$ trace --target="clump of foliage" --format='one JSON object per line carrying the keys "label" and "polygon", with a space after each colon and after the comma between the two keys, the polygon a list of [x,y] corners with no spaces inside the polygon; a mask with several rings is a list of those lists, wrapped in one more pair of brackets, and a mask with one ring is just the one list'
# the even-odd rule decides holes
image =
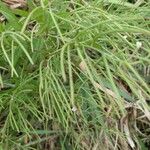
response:
{"label": "clump of foliage", "polygon": [[22,0],[0,1],[0,72],[0,149],[40,149],[55,149],[69,150],[73,149],[96,150],[130,150],[134,149],[139,150],[147,150],[150,146],[150,42],[150,3],[147,1],[128,1],[110,0],[106,1],[98,0],[56,0],[22,1]]}

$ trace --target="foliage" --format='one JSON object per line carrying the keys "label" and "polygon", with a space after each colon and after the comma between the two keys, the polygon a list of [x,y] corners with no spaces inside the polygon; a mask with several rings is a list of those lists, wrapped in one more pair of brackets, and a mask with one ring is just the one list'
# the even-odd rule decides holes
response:
{"label": "foliage", "polygon": [[3,2],[0,2],[0,12],[3,19],[0,24],[0,115],[0,139],[1,145],[0,149],[59,149],[66,150],[75,149],[110,150],[114,149],[119,150],[137,149],[146,150],[150,147],[150,47],[150,3],[141,1],[135,3],[131,2],[123,2],[116,0],[103,1],[101,0],[91,0],[87,1],[83,0],[56,0],[54,1],[42,0],[37,2],[31,1],[27,1],[28,8],[11,8]]}

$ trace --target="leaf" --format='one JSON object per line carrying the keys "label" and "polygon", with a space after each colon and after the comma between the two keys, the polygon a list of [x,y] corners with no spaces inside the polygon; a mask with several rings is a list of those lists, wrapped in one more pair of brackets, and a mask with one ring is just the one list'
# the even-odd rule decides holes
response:
{"label": "leaf", "polygon": [[141,139],[138,139],[139,145],[140,143],[141,150],[148,150],[148,149],[142,141]]}
{"label": "leaf", "polygon": [[[117,84],[118,90],[118,91],[120,95],[121,96],[126,100],[130,102],[132,101],[133,103],[134,99],[128,94],[130,93],[128,93],[124,90],[118,85]],[[111,84],[106,78],[102,77],[100,77],[101,83],[105,88],[107,88],[112,91],[113,89]]]}
{"label": "leaf", "polygon": [[128,2],[124,2],[123,0],[104,0],[104,2],[118,5],[125,6],[131,8],[135,8],[136,6],[135,5]]}
{"label": "leaf", "polygon": [[21,29],[21,25],[18,23],[18,19],[15,15],[14,13],[13,15],[13,12],[1,2],[0,3],[0,13],[2,13],[5,17],[7,19],[8,23],[7,24],[9,28],[9,25],[12,29],[13,28],[17,30]]}

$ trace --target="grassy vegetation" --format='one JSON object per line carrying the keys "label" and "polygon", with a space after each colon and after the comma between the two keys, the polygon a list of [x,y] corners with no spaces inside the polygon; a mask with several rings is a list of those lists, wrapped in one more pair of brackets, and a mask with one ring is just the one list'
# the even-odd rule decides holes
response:
{"label": "grassy vegetation", "polygon": [[38,1],[29,1],[21,9],[16,5],[7,6],[6,3],[0,2],[1,23],[0,24],[0,150],[39,150],[43,149],[80,150],[148,150],[150,146],[150,1],[129,1],[111,0],[107,1],[97,0],[51,0],[40,0]]}

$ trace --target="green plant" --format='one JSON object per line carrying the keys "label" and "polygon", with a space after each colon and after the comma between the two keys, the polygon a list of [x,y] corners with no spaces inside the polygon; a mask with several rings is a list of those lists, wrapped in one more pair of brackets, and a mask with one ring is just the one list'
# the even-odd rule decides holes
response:
{"label": "green plant", "polygon": [[0,39],[1,43],[0,56],[0,139],[3,149],[69,149],[117,149],[147,149],[150,143],[149,139],[150,119],[150,109],[149,105],[150,95],[149,76],[150,54],[149,35],[150,37],[149,16],[149,2],[143,3],[139,6],[128,2],[124,3],[110,0],[109,3],[100,0],[86,1],[70,1],[58,0],[52,1],[43,0],[36,2],[28,1],[28,10],[23,10],[17,9],[13,10],[7,7],[1,2],[0,11],[7,21],[0,24]]}

